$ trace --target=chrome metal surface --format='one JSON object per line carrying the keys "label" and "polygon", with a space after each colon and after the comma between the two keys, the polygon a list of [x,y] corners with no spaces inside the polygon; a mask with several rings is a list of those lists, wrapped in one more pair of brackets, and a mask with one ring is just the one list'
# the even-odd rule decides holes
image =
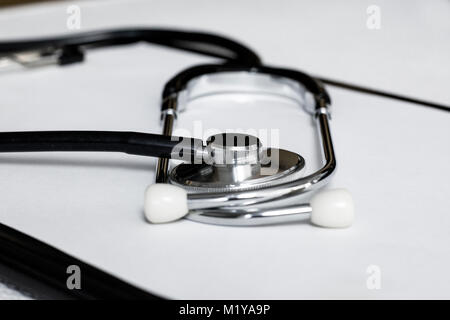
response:
{"label": "chrome metal surface", "polygon": [[265,225],[303,221],[309,218],[312,208],[307,204],[303,204],[274,208],[268,208],[264,209],[258,208],[219,208],[215,209],[193,210],[190,211],[186,218],[193,221],[211,224],[235,226],[248,226]]}
{"label": "chrome metal surface", "polygon": [[206,193],[224,191],[234,191],[253,190],[267,186],[277,184],[293,179],[294,174],[298,173],[304,168],[305,162],[303,158],[299,155],[289,151],[280,149],[269,148],[263,149],[260,153],[261,158],[257,164],[247,164],[215,165],[201,164],[197,165],[189,164],[181,164],[174,168],[169,174],[168,181],[172,184],[180,186],[191,192],[199,192]]}
{"label": "chrome metal surface", "polygon": [[207,140],[206,152],[208,157],[205,162],[212,165],[217,166],[242,165],[251,165],[260,163],[260,157],[261,143],[257,137],[245,134],[233,133],[222,133],[211,136]]}
{"label": "chrome metal surface", "polygon": [[[163,123],[163,130],[162,134],[168,136],[172,135],[174,123],[176,119],[177,105],[178,105],[177,100],[177,96],[171,96],[168,101],[164,101],[163,103],[167,103],[168,107],[161,112],[161,120]],[[162,183],[167,182],[168,177],[169,159],[165,158],[159,158],[157,164],[156,170],[156,174],[155,183]]]}
{"label": "chrome metal surface", "polygon": [[288,78],[255,72],[241,71],[234,71],[230,72],[221,72],[202,75],[191,79],[187,85],[185,92],[184,103],[188,102],[201,98],[221,94],[241,94],[258,95],[266,97],[270,96],[287,99],[295,102],[301,106],[307,103],[304,96],[307,91],[303,84]]}
{"label": "chrome metal surface", "polygon": [[51,65],[57,64],[59,57],[61,53],[58,50],[47,54],[37,50],[35,51],[19,52],[4,56],[0,56],[0,69],[6,70],[12,69],[17,66],[28,68],[33,68]]}

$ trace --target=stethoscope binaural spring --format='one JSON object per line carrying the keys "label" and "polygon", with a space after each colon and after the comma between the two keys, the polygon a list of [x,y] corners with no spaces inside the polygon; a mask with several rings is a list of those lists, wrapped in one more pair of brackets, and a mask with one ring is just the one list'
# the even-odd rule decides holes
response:
{"label": "stethoscope binaural spring", "polygon": [[[0,132],[0,152],[98,151],[119,152],[159,158],[156,173],[156,183],[148,187],[145,193],[144,211],[148,221],[154,223],[170,222],[185,217],[190,220],[213,224],[241,226],[283,223],[297,221],[310,217],[312,223],[324,227],[338,228],[351,226],[354,218],[354,205],[350,194],[346,189],[321,190],[329,181],[336,168],[336,159],[329,126],[331,101],[322,81],[299,71],[265,66],[253,51],[239,43],[223,37],[206,33],[156,29],[127,29],[112,31],[98,31],[46,39],[13,41],[0,43],[0,67],[19,65],[28,68],[50,64],[64,65],[83,61],[86,50],[99,47],[128,44],[143,41],[223,59],[225,63],[194,66],[182,71],[167,82],[162,95],[161,112],[163,130],[161,135],[135,132],[93,131],[52,131]],[[232,88],[226,89],[239,92],[244,85],[246,93],[284,96],[298,103],[314,120],[319,130],[320,143],[323,153],[323,161],[320,169],[306,176],[298,174],[303,170],[305,162],[302,156],[290,151],[263,146],[257,137],[240,134],[226,133],[213,136],[204,141],[192,138],[172,136],[175,121],[188,102],[207,94],[223,93],[224,89],[217,85],[232,78]],[[420,104],[448,111],[449,107],[323,79],[325,83]],[[200,83],[209,83],[209,92],[193,89]],[[183,160],[181,164],[169,170],[169,159]],[[295,199],[294,203],[286,204],[286,199]]]}

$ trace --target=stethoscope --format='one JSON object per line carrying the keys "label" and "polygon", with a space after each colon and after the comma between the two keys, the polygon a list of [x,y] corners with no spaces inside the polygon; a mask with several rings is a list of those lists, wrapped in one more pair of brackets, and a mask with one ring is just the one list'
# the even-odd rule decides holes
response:
{"label": "stethoscope", "polygon": [[[118,152],[159,158],[156,173],[156,183],[149,186],[145,193],[144,213],[150,223],[164,223],[184,218],[199,222],[222,225],[246,226],[285,223],[309,219],[315,225],[331,228],[341,228],[350,226],[354,219],[354,206],[351,194],[345,189],[322,189],[330,180],[336,168],[336,159],[330,131],[331,100],[322,82],[347,88],[421,104],[448,111],[448,107],[325,79],[320,80],[299,71],[265,66],[254,52],[233,40],[211,34],[155,29],[131,29],[118,31],[92,32],[71,36],[38,40],[27,40],[0,43],[0,65],[18,64],[27,67],[31,67],[55,63],[62,65],[83,61],[85,50],[97,47],[128,44],[143,41],[224,59],[226,63],[194,66],[182,71],[167,82],[163,90],[161,116],[163,127],[162,135],[133,132],[77,131],[0,132],[0,152],[97,151]],[[205,141],[188,137],[172,136],[175,121],[190,101],[209,95],[230,92],[282,96],[296,102],[314,121],[318,129],[323,158],[320,169],[307,175],[303,173],[305,161],[301,155],[291,151],[275,148],[265,148],[257,137],[243,134],[225,133],[212,136]],[[233,86],[225,89],[220,85],[230,78]],[[183,160],[170,170],[170,159]],[[206,83],[207,90],[200,88]]]}

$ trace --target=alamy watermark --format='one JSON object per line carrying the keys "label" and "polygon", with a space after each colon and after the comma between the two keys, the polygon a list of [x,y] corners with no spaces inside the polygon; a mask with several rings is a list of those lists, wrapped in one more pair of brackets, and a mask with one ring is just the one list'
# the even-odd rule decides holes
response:
{"label": "alamy watermark", "polygon": [[366,25],[368,29],[372,30],[376,30],[381,29],[381,10],[379,6],[377,5],[369,5],[366,10],[367,15]]}
{"label": "alamy watermark", "polygon": [[66,20],[66,25],[69,30],[77,30],[81,29],[81,8],[77,5],[71,5],[67,7],[66,12],[68,16]]}
{"label": "alamy watermark", "polygon": [[74,289],[78,290],[81,289],[81,270],[79,266],[77,265],[71,265],[67,267],[66,272],[69,275],[66,281],[66,285],[69,290],[74,290]]}
{"label": "alamy watermark", "polygon": [[369,265],[366,270],[366,273],[369,275],[366,280],[366,286],[368,290],[380,290],[381,288],[381,268],[377,265]]}
{"label": "alamy watermark", "polygon": [[[203,163],[220,165],[233,164],[236,160],[236,155],[240,153],[239,151],[233,151],[231,147],[229,152],[225,149],[224,154],[218,154],[217,149],[211,148],[204,148],[200,145],[193,146],[192,143],[202,143],[199,141],[191,141],[191,138],[178,140],[178,137],[201,137],[201,141],[207,141],[208,138],[214,136],[214,144],[228,146],[240,146],[244,147],[256,144],[255,140],[264,141],[270,148],[261,148],[260,156],[253,158],[250,156],[248,160],[258,162],[264,165],[265,174],[270,174],[271,171],[276,172],[279,168],[279,158],[280,134],[279,129],[257,129],[251,128],[243,130],[239,128],[222,130],[215,128],[210,128],[204,129],[202,121],[197,120],[193,122],[193,130],[177,128],[173,133],[172,140],[179,142],[173,150],[172,159],[180,160],[197,164]],[[192,148],[203,151],[192,159]],[[242,151],[241,155],[247,155],[246,151]],[[222,136],[223,133],[227,134]]]}

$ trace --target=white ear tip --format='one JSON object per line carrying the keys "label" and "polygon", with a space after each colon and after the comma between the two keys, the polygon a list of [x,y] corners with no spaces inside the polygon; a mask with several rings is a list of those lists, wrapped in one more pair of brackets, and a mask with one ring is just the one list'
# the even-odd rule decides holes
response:
{"label": "white ear tip", "polygon": [[351,194],[347,189],[333,189],[331,190],[326,190],[319,192],[313,196],[310,202],[311,207],[312,207],[311,222],[316,225],[329,228],[344,228],[352,225],[354,218],[354,206]]}
{"label": "white ear tip", "polygon": [[150,185],[146,190],[145,195],[145,203],[144,210],[147,220],[152,223],[164,223],[177,220],[183,217],[188,213],[187,198],[187,192],[181,188],[173,185],[162,183]]}

